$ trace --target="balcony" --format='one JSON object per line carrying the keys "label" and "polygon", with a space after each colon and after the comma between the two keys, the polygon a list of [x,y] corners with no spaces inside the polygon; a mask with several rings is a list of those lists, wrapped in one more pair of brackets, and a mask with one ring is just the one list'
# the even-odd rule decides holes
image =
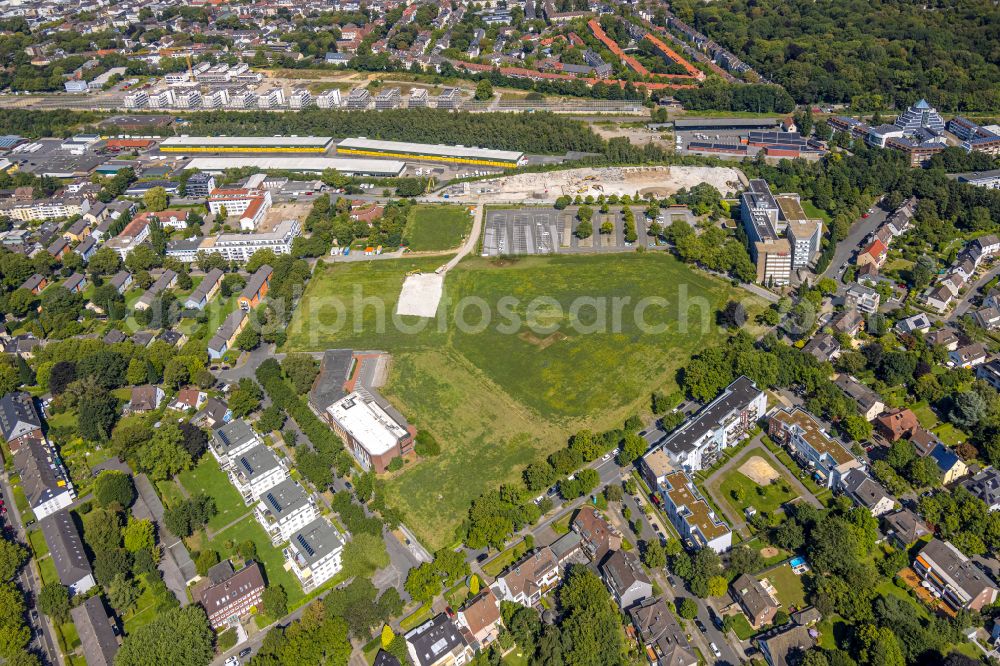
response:
{"label": "balcony", "polygon": [[285,563],[284,568],[293,572],[300,582],[304,592],[309,593],[315,586],[313,579],[313,575],[311,570],[295,549],[290,546],[283,549],[283,554],[285,558]]}
{"label": "balcony", "polygon": [[279,523],[270,512],[266,510],[262,502],[255,505],[254,513],[256,518],[270,538],[273,546],[279,545],[282,541],[281,532]]}

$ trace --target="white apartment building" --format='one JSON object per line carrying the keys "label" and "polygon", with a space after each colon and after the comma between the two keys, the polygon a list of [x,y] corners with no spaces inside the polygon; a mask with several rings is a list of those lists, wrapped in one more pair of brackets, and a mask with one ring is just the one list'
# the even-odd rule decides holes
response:
{"label": "white apartment building", "polygon": [[195,262],[198,252],[214,253],[222,255],[227,261],[247,261],[258,250],[269,249],[278,254],[290,254],[293,239],[301,234],[301,227],[298,220],[283,220],[270,232],[244,234],[232,233],[201,239],[196,238],[169,242],[165,254],[186,263]]}
{"label": "white apartment building", "polygon": [[281,107],[284,103],[284,94],[281,88],[274,88],[264,93],[263,93],[258,96],[258,107],[262,109],[273,109]]}
{"label": "white apartment building", "polygon": [[232,461],[238,456],[261,444],[262,441],[255,431],[242,419],[235,419],[212,432],[212,437],[209,443],[210,450],[223,469],[230,467]]}
{"label": "white apartment building", "polygon": [[308,90],[302,89],[297,89],[291,92],[289,99],[289,107],[292,109],[299,109],[306,108],[312,105],[312,97]]}
{"label": "white apartment building", "polygon": [[140,109],[149,106],[150,99],[148,93],[145,91],[140,90],[126,95],[123,100],[125,108],[130,109]]}
{"label": "white apartment building", "polygon": [[326,109],[333,108],[339,108],[342,104],[342,97],[339,89],[332,89],[319,94],[315,100],[317,107]]}
{"label": "white apartment building", "polygon": [[270,537],[274,546],[289,541],[293,534],[320,517],[314,499],[297,483],[293,479],[289,478],[280,482],[262,494],[254,512],[256,517]]}
{"label": "white apartment building", "polygon": [[202,96],[199,90],[195,89],[190,89],[175,94],[174,99],[174,107],[182,109],[194,109],[201,108],[202,104]]}
{"label": "white apartment building", "polygon": [[279,460],[270,448],[264,445],[258,445],[232,459],[232,463],[228,470],[228,474],[232,484],[239,492],[248,506],[258,501],[261,494],[288,478],[288,471],[283,460]]}
{"label": "white apartment building", "polygon": [[55,198],[22,203],[13,203],[0,207],[0,215],[22,221],[43,220],[63,218],[83,214],[90,210],[90,200],[83,198]]}
{"label": "white apartment building", "polygon": [[207,109],[218,109],[228,105],[229,103],[229,93],[227,89],[222,88],[211,92],[204,96],[203,101],[203,107]]}
{"label": "white apartment building", "polygon": [[323,518],[318,518],[292,535],[288,545],[283,551],[286,561],[286,568],[290,569],[299,580],[304,592],[309,593],[340,572],[343,567],[342,556],[345,541],[344,537],[339,531]]}
{"label": "white apartment building", "polygon": [[[259,189],[235,188],[233,189],[216,189],[211,192],[208,202],[209,211],[217,216],[224,207],[228,216],[238,215],[242,217],[246,214],[247,219],[255,219],[261,217],[272,205],[271,191]],[[253,226],[246,230],[253,230]],[[243,226],[241,218],[241,227]]]}
{"label": "white apartment building", "polygon": [[149,94],[149,106],[153,108],[166,108],[174,106],[174,91],[170,89],[160,91]]}
{"label": "white apartment building", "polygon": [[653,443],[653,448],[661,448],[668,456],[672,465],[690,472],[698,471],[712,464],[723,450],[732,446],[742,438],[766,412],[766,394],[747,377],[741,376],[730,385],[714,400],[676,430]]}
{"label": "white apartment building", "polygon": [[184,84],[190,81],[190,77],[188,71],[169,73],[164,76],[164,82],[168,85],[176,86]]}

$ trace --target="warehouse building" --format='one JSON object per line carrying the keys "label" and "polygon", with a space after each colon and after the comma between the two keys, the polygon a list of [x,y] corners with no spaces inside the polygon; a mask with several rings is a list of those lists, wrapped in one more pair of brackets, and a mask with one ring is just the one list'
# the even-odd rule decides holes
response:
{"label": "warehouse building", "polygon": [[332,142],[332,137],[301,137],[295,136],[273,137],[238,137],[234,136],[204,137],[181,136],[167,138],[160,145],[160,152],[204,152],[213,153],[217,152],[286,153],[326,153]]}
{"label": "warehouse building", "polygon": [[316,157],[277,157],[260,156],[256,157],[199,157],[192,159],[185,168],[211,173],[221,173],[228,169],[236,169],[252,167],[267,171],[285,171],[303,173],[322,173],[329,168],[349,176],[396,177],[401,175],[405,167],[403,161],[387,160]]}
{"label": "warehouse building", "polygon": [[338,154],[392,157],[404,159],[436,161],[511,168],[525,164],[525,157],[522,152],[487,149],[472,147],[424,144],[392,141],[372,140],[361,137],[345,139],[336,146]]}

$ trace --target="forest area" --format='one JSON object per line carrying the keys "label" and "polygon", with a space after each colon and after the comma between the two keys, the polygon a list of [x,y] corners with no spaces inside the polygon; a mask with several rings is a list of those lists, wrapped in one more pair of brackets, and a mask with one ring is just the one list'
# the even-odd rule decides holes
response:
{"label": "forest area", "polygon": [[1000,7],[986,0],[916,3],[899,0],[789,0],[721,0],[709,3],[681,0],[672,5],[677,15],[743,58],[762,74],[785,87],[798,103],[848,103],[861,112],[904,107],[924,96],[941,110],[994,112],[1000,105],[1000,40],[996,37],[1000,19]]}

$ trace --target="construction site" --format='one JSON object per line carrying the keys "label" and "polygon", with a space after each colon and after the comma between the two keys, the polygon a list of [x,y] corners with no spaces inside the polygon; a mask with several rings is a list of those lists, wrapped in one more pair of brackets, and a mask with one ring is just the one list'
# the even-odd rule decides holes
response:
{"label": "construction site", "polygon": [[710,184],[725,196],[733,196],[746,187],[747,179],[739,169],[724,167],[673,166],[652,167],[621,167],[587,168],[539,173],[525,173],[499,178],[458,184],[441,191],[442,198],[461,200],[465,198],[486,204],[497,203],[550,203],[563,196],[575,197],[623,195],[644,197],[648,194],[663,198],[702,183]]}

